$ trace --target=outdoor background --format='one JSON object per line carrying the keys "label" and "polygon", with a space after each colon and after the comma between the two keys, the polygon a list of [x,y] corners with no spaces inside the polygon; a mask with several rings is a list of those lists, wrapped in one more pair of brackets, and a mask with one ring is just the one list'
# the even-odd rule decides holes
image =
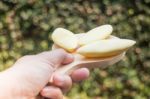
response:
{"label": "outdoor background", "polygon": [[0,71],[4,70],[10,66],[20,57],[27,54],[33,54],[48,50],[51,50],[52,41],[51,38],[51,33],[58,27],[62,27],[70,30],[75,33],[85,32],[95,27],[99,26],[103,24],[110,24],[113,26],[114,30],[112,34],[122,38],[132,39],[137,41],[136,45],[128,51],[126,56],[123,60],[116,64],[108,68],[99,70],[100,69],[95,69],[91,70],[91,75],[88,80],[85,81],[78,84],[74,85],[72,90],[66,95],[69,99],[150,99],[150,35],[150,7],[147,5],[150,5],[150,0],[1,0],[0,3]]}

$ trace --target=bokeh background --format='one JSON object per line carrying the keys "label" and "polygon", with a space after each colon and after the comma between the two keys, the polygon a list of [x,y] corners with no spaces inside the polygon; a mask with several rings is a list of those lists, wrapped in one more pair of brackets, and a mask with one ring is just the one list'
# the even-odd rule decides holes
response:
{"label": "bokeh background", "polygon": [[91,75],[87,81],[81,82],[78,84],[74,85],[72,89],[66,96],[69,99],[150,99],[150,5],[150,0],[1,0],[0,3],[0,71],[2,71],[7,68],[8,68],[20,57],[27,54],[33,54],[47,50],[50,50],[52,45],[51,34],[57,27],[62,27],[68,29],[74,33],[78,33],[85,32],[93,28],[103,24],[110,24],[114,27],[113,35],[123,38],[127,38],[132,39],[137,41],[136,45],[128,51],[126,57],[120,62],[114,65],[104,69],[95,69],[91,70]]}

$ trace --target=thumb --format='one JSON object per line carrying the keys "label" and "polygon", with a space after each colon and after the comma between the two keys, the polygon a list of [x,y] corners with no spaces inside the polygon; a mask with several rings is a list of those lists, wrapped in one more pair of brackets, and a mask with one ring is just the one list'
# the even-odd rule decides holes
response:
{"label": "thumb", "polygon": [[60,49],[55,49],[57,50],[43,52],[37,55],[39,56],[47,60],[48,60],[49,63],[55,68],[63,64],[67,64],[72,62],[74,58],[73,59],[73,55],[70,54],[65,51],[66,50]]}

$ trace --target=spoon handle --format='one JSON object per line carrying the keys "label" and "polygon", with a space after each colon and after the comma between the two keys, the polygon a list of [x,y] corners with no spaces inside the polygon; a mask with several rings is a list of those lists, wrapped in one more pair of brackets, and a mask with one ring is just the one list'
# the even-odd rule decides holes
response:
{"label": "spoon handle", "polygon": [[57,69],[56,70],[54,73],[66,74],[70,74],[73,70],[84,67],[89,68],[101,68],[105,67],[109,65],[112,65],[119,61],[124,57],[125,53],[126,52],[122,53],[121,54],[110,58],[102,59],[98,59],[92,60],[94,59],[88,60],[84,59],[86,60],[82,60],[78,61],[80,60],[75,60],[75,61],[69,64],[62,66]]}
{"label": "spoon handle", "polygon": [[52,82],[53,76],[55,74],[65,74],[70,75],[72,72],[73,71],[79,68],[85,67],[88,68],[103,68],[109,65],[112,65],[119,61],[124,57],[125,53],[125,52],[121,54],[114,57],[102,60],[101,59],[97,60],[87,60],[83,61],[82,59],[82,61],[78,61],[76,60],[73,62],[69,64],[62,66],[61,66],[58,68],[56,70],[51,77],[50,82]]}
{"label": "spoon handle", "polygon": [[68,75],[71,74],[72,71],[78,68],[79,68],[78,65],[79,64],[75,61],[71,63],[66,65],[61,66],[58,68],[56,68],[56,69],[52,75],[50,79],[50,82],[53,82],[53,75],[56,74],[63,74],[61,75],[66,74]]}
{"label": "spoon handle", "polygon": [[65,65],[64,65],[56,69],[57,70],[53,73],[65,74],[69,74],[68,75],[74,70],[80,68],[80,66],[79,68],[80,62],[75,61],[69,64]]}

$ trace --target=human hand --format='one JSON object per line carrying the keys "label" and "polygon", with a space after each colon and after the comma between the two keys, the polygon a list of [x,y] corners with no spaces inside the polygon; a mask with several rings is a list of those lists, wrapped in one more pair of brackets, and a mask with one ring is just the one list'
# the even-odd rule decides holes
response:
{"label": "human hand", "polygon": [[[12,82],[9,86],[11,85],[11,87],[5,89],[11,89],[10,94],[12,90],[13,88],[13,94],[11,94],[14,97],[19,97],[20,95],[20,99],[23,97],[27,98],[28,99],[32,99],[36,97],[40,92],[43,97],[45,97],[53,99],[62,99],[62,93],[67,91],[71,88],[72,82],[72,81],[77,82],[85,79],[88,77],[89,73],[88,69],[84,68],[79,69],[74,71],[70,76],[66,75],[61,75],[57,74],[53,76],[53,82],[49,85],[47,85],[54,70],[58,67],[63,64],[67,64],[72,62],[73,61],[73,57],[72,55],[67,53],[63,50],[61,49],[57,49],[57,50],[45,52],[35,55],[31,55],[25,56],[18,60],[14,65],[14,66],[4,72],[2,77],[8,78],[7,79],[9,83],[10,78],[9,80],[10,77]],[[18,95],[19,96],[14,96],[14,95]],[[5,82],[5,78],[3,81]],[[8,84],[6,83],[5,83],[6,85]]]}

